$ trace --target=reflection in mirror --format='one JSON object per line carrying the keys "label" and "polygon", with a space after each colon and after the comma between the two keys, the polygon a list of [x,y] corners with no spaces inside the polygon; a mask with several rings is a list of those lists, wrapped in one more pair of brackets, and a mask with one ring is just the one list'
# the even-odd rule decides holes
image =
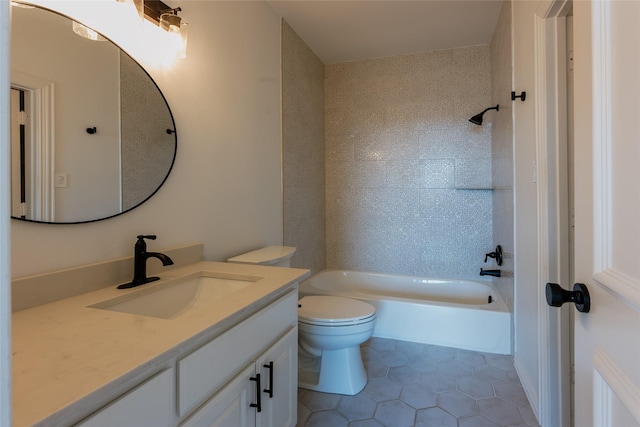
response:
{"label": "reflection in mirror", "polygon": [[177,140],[173,118],[165,99],[153,80],[137,63],[110,41],[92,41],[74,34],[71,20],[47,9],[13,7],[12,11],[11,62],[12,217],[30,221],[60,223],[90,222],[111,217],[135,208],[154,194],[166,180],[175,159]]}

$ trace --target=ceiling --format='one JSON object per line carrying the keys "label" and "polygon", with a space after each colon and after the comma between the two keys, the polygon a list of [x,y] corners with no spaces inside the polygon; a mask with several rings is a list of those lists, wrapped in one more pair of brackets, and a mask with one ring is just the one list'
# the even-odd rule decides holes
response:
{"label": "ceiling", "polygon": [[324,63],[328,64],[365,59],[398,55],[490,43],[503,0],[340,0],[297,0],[293,1],[267,0],[274,10],[281,15]]}

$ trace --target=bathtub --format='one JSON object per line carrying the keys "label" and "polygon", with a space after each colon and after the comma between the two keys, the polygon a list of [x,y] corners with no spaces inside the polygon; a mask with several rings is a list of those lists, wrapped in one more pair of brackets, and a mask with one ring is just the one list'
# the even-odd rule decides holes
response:
{"label": "bathtub", "polygon": [[363,300],[376,307],[377,315],[373,336],[378,337],[438,345],[491,353],[511,354],[511,315],[505,303],[489,282],[465,280],[427,278],[328,269],[316,274],[301,283],[299,288],[300,298],[307,295],[336,295]]}

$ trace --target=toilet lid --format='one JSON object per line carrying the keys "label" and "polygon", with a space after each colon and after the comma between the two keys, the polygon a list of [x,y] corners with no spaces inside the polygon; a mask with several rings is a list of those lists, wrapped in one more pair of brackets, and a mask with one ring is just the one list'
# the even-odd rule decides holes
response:
{"label": "toilet lid", "polygon": [[329,296],[306,296],[298,301],[299,306],[298,311],[298,319],[304,323],[319,324],[329,324],[333,325],[361,323],[375,316],[375,307],[365,302],[349,298]]}

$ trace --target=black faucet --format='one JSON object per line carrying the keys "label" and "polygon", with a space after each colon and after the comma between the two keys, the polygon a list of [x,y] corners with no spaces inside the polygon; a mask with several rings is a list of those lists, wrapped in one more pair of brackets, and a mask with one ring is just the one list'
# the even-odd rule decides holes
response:
{"label": "black faucet", "polygon": [[488,276],[501,277],[501,270],[498,269],[494,270],[486,270],[482,268],[480,270],[480,276]]}
{"label": "black faucet", "polygon": [[131,282],[120,285],[116,288],[121,289],[128,289],[154,281],[159,280],[159,277],[146,277],[146,263],[148,258],[154,257],[159,259],[164,266],[171,265],[173,264],[172,259],[166,255],[156,252],[147,252],[145,239],[155,240],[157,235],[138,235],[134,250],[134,276]]}

